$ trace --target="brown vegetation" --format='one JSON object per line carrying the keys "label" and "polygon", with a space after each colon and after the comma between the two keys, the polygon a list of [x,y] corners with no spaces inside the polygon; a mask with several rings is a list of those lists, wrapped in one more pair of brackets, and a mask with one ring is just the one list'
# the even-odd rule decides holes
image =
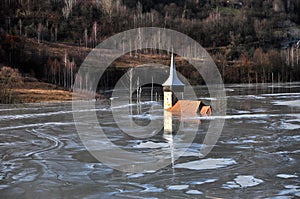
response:
{"label": "brown vegetation", "polygon": [[68,101],[72,100],[72,92],[64,90],[52,84],[41,82],[35,80],[32,82],[27,82],[25,81],[23,86],[21,87],[12,89],[12,93],[13,92],[15,96],[18,96],[19,102],[22,103],[26,103],[47,102],[53,102],[64,101]]}
{"label": "brown vegetation", "polygon": [[[190,36],[207,49],[219,68],[225,83],[242,83],[300,81],[299,45],[295,40],[300,39],[299,31],[300,17],[300,0],[264,0],[260,1],[246,0],[235,0],[231,1],[221,0],[210,1],[188,0],[167,1],[155,0],[98,0],[88,1],[84,0],[42,1],[29,0],[25,1],[5,0],[0,2],[0,15],[5,17],[0,18],[0,63],[16,68],[22,73],[28,73],[44,81],[58,85],[67,89],[71,89],[77,70],[89,52],[99,43],[112,35],[129,29],[150,26],[174,29]],[[166,54],[156,49],[147,49],[141,52],[133,52],[118,59],[106,73],[102,79],[102,89],[111,88],[128,67],[150,62],[167,64],[168,58],[164,58]],[[202,84],[203,82],[199,74],[186,62],[180,59],[177,65],[180,72],[194,84]],[[138,39],[132,45],[138,45]]]}
{"label": "brown vegetation", "polygon": [[22,77],[18,70],[19,69],[14,69],[9,67],[3,66],[0,70],[0,103],[3,104],[26,103],[40,102],[44,102],[65,101],[72,100],[72,92],[63,90],[63,89],[55,85],[41,82],[34,78],[30,77]]}
{"label": "brown vegetation", "polygon": [[14,88],[19,87],[21,86],[23,82],[20,74],[18,70],[17,69],[13,69],[5,66],[0,69],[0,103],[5,104],[15,103],[19,101],[20,100],[18,95],[13,91]]}

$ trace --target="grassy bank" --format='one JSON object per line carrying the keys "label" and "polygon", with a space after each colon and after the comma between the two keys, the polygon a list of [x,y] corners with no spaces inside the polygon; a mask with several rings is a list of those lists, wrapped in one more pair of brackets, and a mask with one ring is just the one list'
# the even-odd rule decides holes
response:
{"label": "grassy bank", "polygon": [[48,102],[68,101],[72,100],[72,92],[70,91],[63,90],[62,88],[58,87],[55,85],[43,82],[38,81],[28,82],[25,81],[22,87],[12,89],[13,95],[17,97],[19,102],[22,103],[27,103]]}

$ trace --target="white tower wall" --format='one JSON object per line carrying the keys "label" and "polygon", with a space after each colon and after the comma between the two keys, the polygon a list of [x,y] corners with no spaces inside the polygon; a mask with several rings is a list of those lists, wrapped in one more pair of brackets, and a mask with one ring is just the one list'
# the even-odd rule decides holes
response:
{"label": "white tower wall", "polygon": [[173,98],[172,94],[173,95],[171,91],[164,91],[164,109],[166,110],[172,107],[173,103],[172,105],[172,96]]}

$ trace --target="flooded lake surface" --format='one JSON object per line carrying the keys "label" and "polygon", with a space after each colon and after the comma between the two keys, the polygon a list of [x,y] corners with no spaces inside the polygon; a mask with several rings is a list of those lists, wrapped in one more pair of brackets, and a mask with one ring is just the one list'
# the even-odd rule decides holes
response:
{"label": "flooded lake surface", "polygon": [[[210,154],[204,158],[199,158],[199,151],[203,142],[203,134],[213,117],[206,117],[202,118],[197,134],[192,144],[183,156],[164,168],[158,170],[138,173],[124,173],[106,166],[93,157],[83,145],[76,130],[73,118],[72,104],[68,102],[64,103],[35,104],[8,106],[0,105],[0,198],[152,198],[291,198],[300,197],[300,83],[287,84],[231,85],[226,86],[228,109],[222,134]],[[111,106],[105,101],[97,103],[96,110],[99,121],[104,125],[105,131],[111,141],[128,150],[135,149],[142,154],[146,151],[165,150],[170,150],[168,138],[161,132],[148,139],[133,139],[119,130],[111,116]],[[203,92],[204,101],[210,98]],[[190,129],[186,129],[187,136]]]}

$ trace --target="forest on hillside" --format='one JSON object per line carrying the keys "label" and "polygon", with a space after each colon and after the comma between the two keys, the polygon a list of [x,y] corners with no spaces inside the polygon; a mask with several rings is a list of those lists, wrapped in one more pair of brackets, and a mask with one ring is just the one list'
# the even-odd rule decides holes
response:
{"label": "forest on hillside", "polygon": [[[76,71],[88,53],[100,42],[117,33],[134,28],[143,27],[159,27],[173,29],[186,34],[197,41],[206,48],[216,63],[226,83],[241,83],[277,82],[300,81],[299,49],[300,45],[300,0],[138,0],[2,0],[0,4],[0,65],[19,69],[23,73],[28,73],[38,78],[71,89]],[[116,65],[109,73],[106,78],[112,77],[116,78],[107,83],[111,84],[125,71],[118,69]],[[182,66],[178,70],[196,83],[201,77],[191,73]]]}

